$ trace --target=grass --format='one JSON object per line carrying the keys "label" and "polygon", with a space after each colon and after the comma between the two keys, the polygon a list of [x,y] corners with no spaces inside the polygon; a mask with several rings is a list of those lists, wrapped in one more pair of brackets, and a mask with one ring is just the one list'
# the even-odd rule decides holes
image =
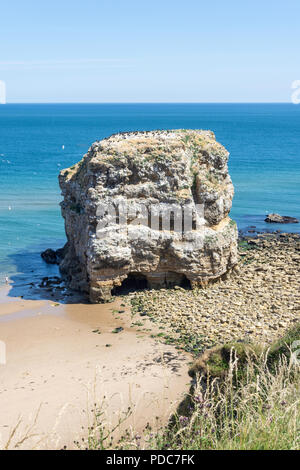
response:
{"label": "grass", "polygon": [[282,356],[273,372],[267,367],[267,355],[262,355],[254,362],[247,362],[244,377],[239,378],[237,363],[234,358],[230,361],[228,371],[224,379],[220,381],[216,378],[205,378],[205,391],[203,391],[203,377],[199,376],[189,400],[189,408],[185,408],[185,414],[176,416],[175,423],[171,428],[156,434],[155,440],[161,449],[186,449],[243,450],[287,450],[300,448],[299,433],[299,368],[295,374],[295,366],[290,364],[286,357]]}
{"label": "grass", "polygon": [[142,435],[138,435],[133,431],[128,431],[116,442],[114,438],[116,427],[109,431],[104,429],[98,414],[95,422],[91,428],[85,447],[91,449],[115,449],[191,450],[300,450],[300,423],[299,419],[300,403],[300,362],[295,352],[295,341],[300,341],[300,323],[293,328],[280,340],[267,349],[259,345],[236,343],[219,346],[207,351],[195,362],[189,372],[194,381],[189,393],[179,407],[176,413],[165,428],[153,430],[148,426]]}
{"label": "grass", "polygon": [[[194,379],[190,390],[166,426],[152,429],[148,424],[141,435],[128,426],[126,421],[133,415],[132,407],[119,415],[114,425],[108,425],[104,405],[94,407],[90,426],[87,433],[87,437],[75,442],[77,448],[91,450],[134,450],[139,449],[176,451],[181,450],[300,450],[300,422],[299,418],[300,404],[300,323],[298,323],[280,339],[267,348],[262,346],[248,343],[231,343],[215,347],[206,351],[195,361],[190,370],[190,376]],[[40,409],[31,424],[26,429],[21,429],[21,419],[11,431],[7,441],[1,448],[6,449],[18,449],[33,438],[38,439],[36,446],[42,441],[34,432]]]}

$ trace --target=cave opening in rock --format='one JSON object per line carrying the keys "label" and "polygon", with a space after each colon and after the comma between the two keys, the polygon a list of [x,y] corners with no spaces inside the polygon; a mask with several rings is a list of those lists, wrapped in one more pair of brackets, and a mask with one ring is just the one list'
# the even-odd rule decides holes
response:
{"label": "cave opening in rock", "polygon": [[191,284],[187,277],[183,274],[179,273],[171,272],[160,273],[160,278],[157,283],[147,279],[146,275],[139,273],[132,272],[134,273],[129,273],[127,278],[122,282],[121,286],[113,288],[112,295],[122,295],[139,290],[143,290],[148,288],[152,289],[167,288],[172,288],[176,286],[179,286],[185,289],[191,289]]}
{"label": "cave opening in rock", "polygon": [[139,290],[143,290],[147,288],[148,286],[147,279],[145,275],[138,273],[129,273],[127,278],[122,282],[121,286],[117,287],[114,288],[112,292],[113,295],[122,295]]}
{"label": "cave opening in rock", "polygon": [[186,276],[184,276],[180,284],[180,287],[182,287],[186,289],[191,289],[191,284],[189,280]]}

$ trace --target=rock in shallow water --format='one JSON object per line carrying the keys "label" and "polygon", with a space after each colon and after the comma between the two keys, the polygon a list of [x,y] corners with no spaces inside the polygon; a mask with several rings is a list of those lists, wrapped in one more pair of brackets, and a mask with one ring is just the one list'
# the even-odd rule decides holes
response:
{"label": "rock in shallow water", "polygon": [[265,220],[265,222],[270,223],[279,223],[283,224],[294,223],[299,223],[299,220],[295,218],[288,216],[283,216],[273,213],[275,214],[268,214]]}
{"label": "rock in shallow water", "polygon": [[203,286],[227,273],[237,262],[237,226],[228,216],[232,204],[233,186],[227,168],[228,153],[224,147],[217,143],[212,132],[196,130],[174,130],[169,131],[134,132],[114,135],[107,139],[93,144],[81,162],[70,168],[61,172],[59,179],[64,199],[61,204],[68,241],[65,257],[60,265],[61,272],[69,282],[71,288],[87,292],[92,302],[106,301],[110,299],[114,289],[130,276],[140,281],[144,280],[150,288],[177,285],[188,280],[192,287]]}
{"label": "rock in shallow water", "polygon": [[66,245],[65,247],[57,250],[48,249],[41,253],[41,256],[44,261],[48,264],[55,264],[59,265],[65,255],[66,249]]}

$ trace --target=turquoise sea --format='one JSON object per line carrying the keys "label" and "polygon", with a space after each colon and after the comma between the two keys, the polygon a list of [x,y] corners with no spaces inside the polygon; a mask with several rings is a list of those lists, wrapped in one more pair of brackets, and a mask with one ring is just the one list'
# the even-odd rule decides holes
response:
{"label": "turquoise sea", "polygon": [[33,104],[10,104],[0,106],[0,283],[8,276],[19,286],[56,272],[56,267],[47,266],[40,258],[40,252],[48,247],[57,248],[65,243],[64,227],[59,205],[61,198],[57,178],[60,169],[70,166],[79,160],[93,142],[120,131],[178,128],[197,128],[214,130],[217,138],[231,153],[229,167],[235,187],[235,196],[232,215],[242,230],[254,225],[260,230],[278,230],[300,232],[300,224],[275,226],[264,223],[265,213],[274,212],[300,218],[300,106],[289,104]]}

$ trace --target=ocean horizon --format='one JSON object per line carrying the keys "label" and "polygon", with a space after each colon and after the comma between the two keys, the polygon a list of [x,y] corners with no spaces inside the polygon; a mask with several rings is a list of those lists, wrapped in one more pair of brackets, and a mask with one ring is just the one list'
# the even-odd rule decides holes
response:
{"label": "ocean horizon", "polygon": [[218,141],[230,151],[229,170],[235,189],[235,194],[231,216],[237,222],[239,229],[244,231],[253,226],[260,231],[300,232],[300,224],[282,225],[264,223],[266,213],[275,212],[300,219],[300,107],[289,103],[46,103],[24,104],[10,103],[0,107],[0,283],[4,282],[6,276],[20,286],[57,272],[57,267],[47,265],[40,259],[40,252],[50,247],[56,249],[65,244],[64,222],[60,213],[61,196],[57,178],[59,171],[79,161],[93,142],[118,132],[142,130],[187,128],[196,129],[208,129],[214,132]]}

